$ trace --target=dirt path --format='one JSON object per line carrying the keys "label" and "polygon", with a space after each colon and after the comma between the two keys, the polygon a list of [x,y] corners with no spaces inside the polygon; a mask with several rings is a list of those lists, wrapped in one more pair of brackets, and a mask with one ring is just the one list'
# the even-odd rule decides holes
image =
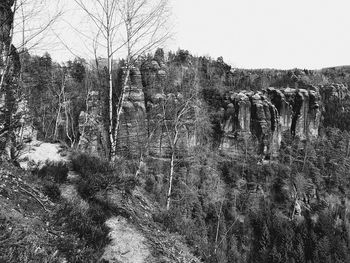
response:
{"label": "dirt path", "polygon": [[106,247],[102,259],[109,261],[107,262],[134,263],[145,263],[148,256],[150,256],[150,249],[146,244],[146,240],[142,234],[138,231],[122,217],[113,217],[106,221],[106,225],[111,229],[110,236],[112,240],[110,244]]}
{"label": "dirt path", "polygon": [[[110,244],[105,249],[102,258],[103,259],[111,263],[143,263],[147,262],[146,259],[150,254],[150,249],[146,244],[146,239],[133,225],[128,223],[126,219],[122,217],[112,217],[106,221],[106,225],[111,229],[109,235],[111,239]],[[42,167],[46,161],[63,162],[68,162],[69,158],[60,155],[61,147],[59,144],[44,143],[42,142],[36,141],[26,145],[20,158],[20,164],[23,169],[30,169],[32,165]],[[79,176],[78,174],[73,171],[69,171],[67,183],[60,185],[61,196],[69,203],[73,204],[82,212],[86,212],[89,208],[89,204],[80,197],[75,186],[75,182]]]}

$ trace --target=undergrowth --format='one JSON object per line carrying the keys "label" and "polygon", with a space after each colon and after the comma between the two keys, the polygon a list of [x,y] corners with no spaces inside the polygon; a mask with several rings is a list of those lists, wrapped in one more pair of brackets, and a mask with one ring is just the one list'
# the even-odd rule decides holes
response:
{"label": "undergrowth", "polygon": [[99,157],[92,155],[89,154],[77,152],[73,154],[71,159],[73,167],[73,170],[83,175],[87,175],[99,173],[106,173],[111,172],[115,169],[114,168],[109,162],[107,159],[103,159]]}
{"label": "undergrowth", "polygon": [[32,173],[38,176],[41,181],[42,187],[42,192],[49,197],[51,201],[56,202],[60,201],[60,194],[59,185],[63,183],[67,180],[68,172],[69,170],[66,163],[61,161],[60,162],[46,161],[43,167],[39,169],[39,168],[32,171]]}
{"label": "undergrowth", "polygon": [[73,155],[72,160],[73,169],[79,173],[80,173],[80,179],[77,183],[77,188],[78,192],[82,198],[87,200],[93,198],[96,193],[102,190],[105,190],[113,186],[123,190],[127,193],[131,193],[135,186],[139,184],[138,180],[134,175],[134,164],[130,163],[125,160],[120,160],[112,164],[107,160],[91,155],[83,153],[77,153]]}
{"label": "undergrowth", "polygon": [[68,233],[72,233],[72,235],[63,239],[58,239],[57,246],[61,253],[63,253],[69,262],[96,262],[101,255],[100,255],[98,251],[102,251],[105,246],[111,241],[108,236],[109,230],[108,228],[104,223],[110,215],[108,209],[98,204],[91,204],[89,208],[85,213],[78,210],[73,206],[65,203],[66,204],[62,204],[55,216],[56,220],[56,225],[66,232]]}
{"label": "undergrowth", "polygon": [[46,182],[43,184],[43,188],[42,190],[45,195],[49,197],[51,201],[56,202],[58,202],[59,201],[61,197],[59,196],[61,195],[59,187],[57,183],[50,182]]}
{"label": "undergrowth", "polygon": [[44,166],[40,169],[35,170],[34,173],[38,175],[37,176],[43,180],[50,181],[60,184],[66,181],[68,174],[69,169],[68,168],[66,163],[61,161],[59,162],[46,161]]}

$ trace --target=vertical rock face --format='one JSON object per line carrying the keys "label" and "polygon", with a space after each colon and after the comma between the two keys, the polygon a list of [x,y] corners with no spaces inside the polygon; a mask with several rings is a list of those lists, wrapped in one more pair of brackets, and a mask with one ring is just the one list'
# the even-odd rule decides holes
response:
{"label": "vertical rock face", "polygon": [[226,107],[222,124],[224,135],[221,146],[224,151],[234,153],[238,153],[242,151],[237,145],[243,139],[245,145],[250,141],[257,143],[258,152],[266,156],[276,156],[282,139],[283,132],[289,132],[303,140],[317,138],[321,115],[320,103],[321,99],[320,94],[318,90],[293,89],[287,88],[283,90],[279,90],[274,88],[269,88],[263,92],[250,92],[242,91],[238,93],[231,92],[225,101]]}
{"label": "vertical rock face", "polygon": [[[145,145],[146,135],[147,131],[145,123],[146,118],[146,114],[144,98],[144,94],[142,89],[141,76],[139,69],[133,68],[130,73],[130,80],[125,89],[125,96],[122,108],[119,127],[117,135],[117,154],[121,156],[135,157],[140,155],[141,150]],[[109,139],[107,133],[108,129],[105,118],[103,118],[103,99],[98,91],[91,91],[88,96],[86,110],[80,113],[79,122],[79,131],[80,135],[78,147],[85,152],[93,153],[108,157],[109,153]]]}
{"label": "vertical rock face", "polygon": [[[266,157],[276,157],[284,134],[289,134],[303,140],[312,140],[317,137],[321,119],[325,117],[322,108],[335,104],[332,102],[340,101],[349,96],[348,87],[336,84],[318,87],[304,84],[303,88],[291,88],[279,89],[271,87],[261,91],[244,91],[237,92],[229,91],[223,97],[220,93],[219,103],[222,107],[216,115],[221,124],[220,139],[220,147],[222,151],[231,154],[241,154],[250,147],[256,149],[258,153]],[[123,105],[117,141],[117,154],[132,157],[138,156],[147,149],[147,154],[160,157],[168,157],[171,152],[171,145],[169,137],[173,136],[171,106],[167,105],[166,114],[161,106],[165,103],[171,103],[175,112],[177,103],[181,105],[184,96],[179,92],[186,92],[186,88],[192,88],[184,85],[184,77],[190,69],[180,64],[170,68],[166,66],[162,57],[156,57],[147,61],[139,68],[132,68],[130,76],[130,81],[125,90],[125,99]],[[97,149],[102,140],[106,146],[109,138],[102,131],[107,129],[98,121],[101,116],[101,110],[97,109],[101,101],[94,100],[91,94],[90,117],[88,118],[82,112],[80,123],[87,122],[89,128],[81,129],[81,142],[82,148],[87,147]],[[179,139],[177,145],[178,155],[184,156],[196,143],[193,124],[193,120],[185,120],[179,132]],[[163,120],[164,115],[167,120]]]}
{"label": "vertical rock face", "polygon": [[[180,65],[170,73],[164,62],[164,57],[155,56],[154,59],[143,64],[142,69],[142,81],[145,98],[147,114],[147,120],[148,136],[149,140],[148,145],[149,154],[158,157],[168,157],[172,154],[172,149],[171,145],[175,137],[174,121],[177,117],[179,112],[186,103],[186,100],[180,88],[183,83],[184,75],[189,71],[188,67]],[[182,125],[178,126],[178,139],[174,148],[174,152],[176,156],[185,156],[190,148],[196,144],[196,140],[194,132],[194,128],[190,120],[186,117],[182,117],[180,121]]]}
{"label": "vertical rock face", "polygon": [[122,111],[120,119],[120,123],[118,132],[117,145],[117,153],[124,156],[140,156],[142,149],[145,145],[145,142],[147,137],[146,122],[145,124],[146,116],[145,101],[142,86],[141,74],[139,68],[133,68],[130,73],[130,80],[125,90],[125,96],[124,101],[122,107]]}
{"label": "vertical rock face", "polygon": [[147,114],[147,120],[148,134],[150,138],[148,150],[149,150],[149,154],[157,156],[163,156],[168,154],[170,150],[169,141],[166,135],[166,130],[161,121],[162,110],[160,106],[163,101],[167,99],[167,97],[164,91],[166,78],[167,76],[166,67],[161,57],[160,59],[147,62],[143,64],[141,68],[142,74],[142,79],[143,89],[145,94],[145,98]]}
{"label": "vertical rock face", "polygon": [[273,88],[267,89],[267,93],[271,101],[276,107],[278,111],[282,132],[288,131],[302,140],[309,139],[313,139],[317,137],[321,118],[321,97],[318,88],[311,86],[309,90],[303,89],[293,89],[287,88],[283,90],[277,90]]}

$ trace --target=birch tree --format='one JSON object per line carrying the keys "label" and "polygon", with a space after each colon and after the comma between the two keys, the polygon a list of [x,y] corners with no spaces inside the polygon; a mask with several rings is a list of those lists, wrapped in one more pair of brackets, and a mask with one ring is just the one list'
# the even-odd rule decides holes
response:
{"label": "birch tree", "polygon": [[185,100],[180,93],[179,96],[175,96],[171,92],[167,97],[162,103],[162,114],[163,124],[165,128],[166,135],[168,138],[168,143],[170,150],[170,160],[169,183],[166,199],[166,210],[169,210],[170,208],[171,199],[173,187],[173,182],[175,174],[175,168],[177,161],[179,150],[178,144],[180,137],[184,137],[182,133],[186,130],[186,125],[192,125],[191,117],[193,114],[193,96]]}
{"label": "birch tree", "polygon": [[[95,30],[95,36],[85,36],[92,40],[98,45],[100,50],[107,60],[109,91],[109,122],[110,158],[114,157],[116,153],[118,130],[122,111],[122,107],[125,97],[125,90],[128,84],[130,75],[130,71],[140,56],[158,47],[162,44],[169,38],[170,34],[166,27],[166,23],[168,15],[168,0],[97,0],[92,2],[87,0],[75,0],[76,4],[83,10],[91,22]],[[120,91],[118,101],[113,96],[115,87],[113,85],[113,64],[114,58],[117,54],[125,60],[123,83]]]}

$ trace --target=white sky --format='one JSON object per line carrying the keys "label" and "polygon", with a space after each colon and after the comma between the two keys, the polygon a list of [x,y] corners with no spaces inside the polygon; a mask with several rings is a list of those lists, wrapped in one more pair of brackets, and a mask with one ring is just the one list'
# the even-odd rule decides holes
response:
{"label": "white sky", "polygon": [[[175,38],[167,44],[167,48],[175,51],[179,48],[186,49],[196,55],[208,55],[214,58],[222,55],[224,60],[235,67],[252,68],[279,68],[283,69],[296,67],[313,69],[325,67],[350,64],[350,0],[215,0],[171,0]],[[67,23],[60,22],[57,32],[66,45],[71,46],[74,53],[86,57],[89,53],[85,51],[90,44],[71,29]],[[64,20],[74,24],[81,22],[81,16],[72,8],[74,0],[63,0],[68,11]],[[70,53],[63,48],[58,46],[48,51],[55,60],[63,61],[73,57]]]}

